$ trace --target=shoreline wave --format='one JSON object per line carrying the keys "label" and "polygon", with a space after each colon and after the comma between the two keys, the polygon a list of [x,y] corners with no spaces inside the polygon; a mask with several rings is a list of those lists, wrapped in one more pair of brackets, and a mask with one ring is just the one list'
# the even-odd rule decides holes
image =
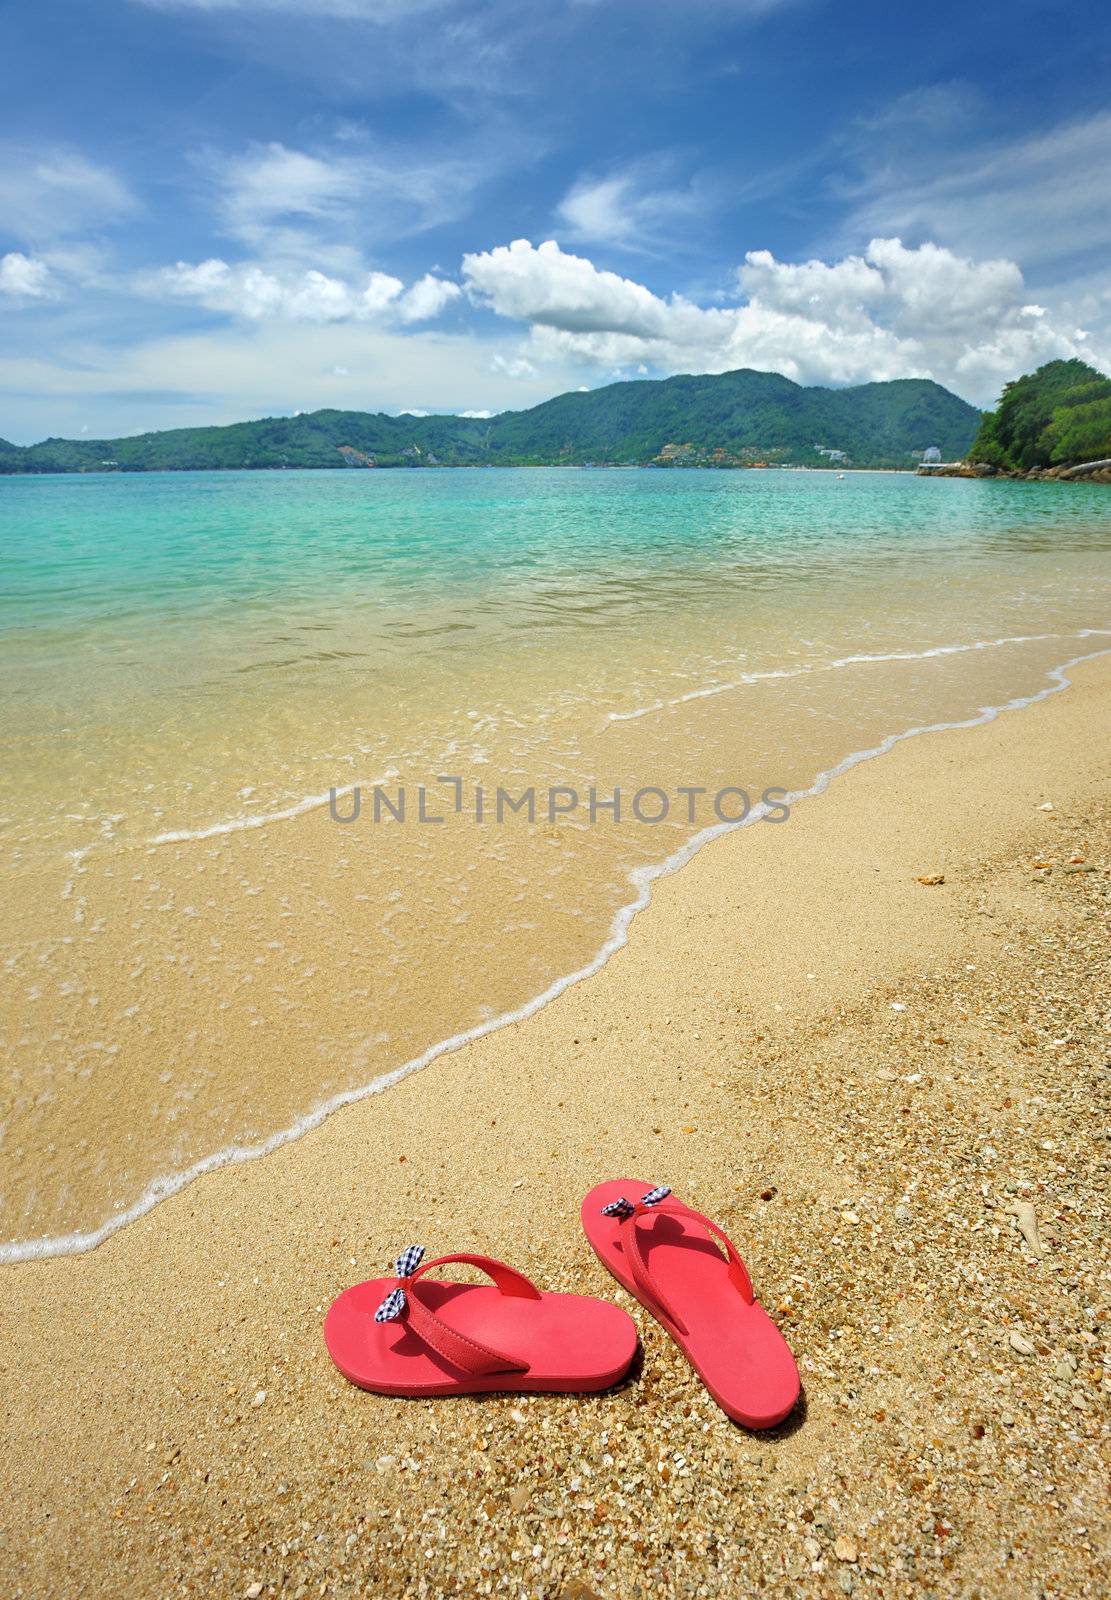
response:
{"label": "shoreline wave", "polygon": [[[87,1253],[208,1173],[263,1158],[306,1135],[344,1108],[381,1093],[440,1058],[505,1027],[527,1020],[576,984],[598,973],[628,941],[633,920],[650,905],[653,883],[684,868],[710,841],[758,822],[769,808],[760,804],[741,820],[717,823],[699,831],[662,862],[635,868],[628,875],[635,896],[614,914],[607,937],[591,960],[575,971],[557,978],[545,990],[520,1006],[434,1044],[419,1055],[360,1086],[332,1096],[287,1126],[253,1145],[229,1145],[194,1162],[184,1170],[154,1180],[133,1203],[90,1230],[0,1244],[0,1265]],[[1045,671],[1049,682],[1036,692],[983,708],[973,717],[957,721],[923,724],[886,736],[877,744],[851,753],[817,775],[810,787],[787,794],[786,803],[791,806],[823,794],[833,781],[864,762],[878,758],[906,740],[926,734],[969,729],[989,723],[1007,712],[1025,709],[1071,686],[1067,672],[1084,662],[1111,654],[1111,646],[1073,657]],[[1081,638],[1107,634],[1105,629],[1083,629],[1072,637]]]}
{"label": "shoreline wave", "polygon": [[934,646],[921,651],[901,651],[851,655],[816,664],[742,674],[737,679],[692,690],[673,698],[623,712],[607,713],[607,722],[623,722],[636,720],[663,710],[726,692],[757,682],[796,677],[836,670],[847,666],[892,661],[917,661],[1017,644],[1023,644],[1069,638],[1079,639],[1107,634],[1107,629],[1082,629],[1073,634],[1044,634],[1025,636],[1009,636],[960,644]]}
{"label": "shoreline wave", "polygon": [[[964,643],[932,646],[924,650],[853,654],[822,663],[743,674],[736,679],[691,690],[679,696],[627,711],[607,712],[603,724],[637,720],[655,712],[720,694],[755,683],[817,674],[856,665],[897,661],[917,661],[1020,644],[1106,636],[1111,630],[1087,627],[1072,634],[1045,634],[1003,637]],[[333,791],[307,795],[278,810],[228,818],[194,829],[168,830],[141,841],[148,847],[194,842],[287,821],[328,805]],[[379,778],[354,782],[334,788],[336,797],[346,797],[359,787],[370,789],[397,775],[395,768]]]}
{"label": "shoreline wave", "polygon": [[[167,831],[145,840],[146,846],[159,846],[169,844],[202,841],[206,839],[265,826],[278,821],[289,820],[328,804],[333,794],[337,797],[345,797],[359,787],[358,782],[339,786],[322,794],[307,796],[285,808],[274,812],[253,814],[246,817],[233,818],[194,830],[185,829]],[[370,780],[366,787],[385,782],[385,778]]]}

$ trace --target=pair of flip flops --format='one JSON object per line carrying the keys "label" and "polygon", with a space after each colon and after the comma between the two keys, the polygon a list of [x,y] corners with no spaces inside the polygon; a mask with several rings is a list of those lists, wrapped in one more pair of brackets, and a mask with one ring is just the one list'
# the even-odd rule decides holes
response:
{"label": "pair of flip flops", "polygon": [[[619,1306],[587,1296],[542,1292],[514,1268],[479,1254],[456,1254],[425,1262],[423,1248],[413,1245],[397,1259],[394,1277],[373,1279],[347,1289],[330,1307],[323,1330],[328,1350],[343,1376],[362,1388],[396,1396],[432,1396],[489,1392],[588,1392],[608,1388],[623,1376],[635,1355],[638,1330]],[[582,1202],[582,1224],[590,1244],[609,1271],[654,1316],[677,1343],[718,1404],[733,1419],[754,1430],[775,1426],[790,1413],[799,1395],[799,1375],[787,1342],[756,1299],[744,1262],[720,1226],[675,1198],[668,1189],[620,1179],[596,1186]],[[454,1262],[479,1268],[494,1286],[427,1279],[427,1272]]]}

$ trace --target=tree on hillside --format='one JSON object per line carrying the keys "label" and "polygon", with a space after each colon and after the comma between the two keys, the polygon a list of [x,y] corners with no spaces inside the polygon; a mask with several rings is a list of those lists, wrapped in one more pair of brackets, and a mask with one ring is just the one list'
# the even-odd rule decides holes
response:
{"label": "tree on hillside", "polygon": [[1035,467],[1071,464],[1111,456],[1111,380],[1078,359],[1053,361],[1005,386],[997,411],[985,414],[968,459],[974,462],[985,462],[1008,471],[1027,471]]}

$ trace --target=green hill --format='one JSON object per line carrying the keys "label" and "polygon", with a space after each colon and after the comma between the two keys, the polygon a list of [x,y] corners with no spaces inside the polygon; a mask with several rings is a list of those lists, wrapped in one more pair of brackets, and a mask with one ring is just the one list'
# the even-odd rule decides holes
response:
{"label": "green hill", "polygon": [[821,466],[831,461],[815,447],[840,452],[854,465],[913,466],[915,454],[934,444],[949,459],[966,453],[981,415],[975,408],[930,380],[906,379],[842,389],[805,388],[779,375],[744,369],[724,374],[617,383],[591,391],[565,394],[528,410],[479,419],[445,416],[416,417],[330,410],[216,427],[180,429],[109,440],[49,440],[24,448],[0,443],[0,472],[25,473],[451,465],[605,464],[742,466],[754,461]]}
{"label": "green hill", "polygon": [[1028,471],[1033,468],[1070,465],[1111,457],[1111,380],[1078,359],[1053,361],[1005,386],[997,410],[984,416],[969,456],[970,461],[986,463],[1005,471]]}
{"label": "green hill", "polygon": [[759,458],[822,465],[816,444],[844,452],[856,464],[910,465],[912,454],[933,444],[960,449],[972,435],[978,418],[975,408],[927,380],[901,380],[842,389],[804,388],[779,375],[744,369],[726,374],[619,383],[592,392],[566,394],[523,413],[507,413],[497,419],[497,449],[519,460],[592,460],[646,463],[669,447],[691,446],[694,455],[720,452],[739,461]]}

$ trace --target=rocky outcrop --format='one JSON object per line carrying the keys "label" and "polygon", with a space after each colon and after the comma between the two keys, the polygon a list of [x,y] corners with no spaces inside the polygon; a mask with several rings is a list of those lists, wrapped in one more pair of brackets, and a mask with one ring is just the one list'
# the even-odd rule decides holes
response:
{"label": "rocky outcrop", "polygon": [[1091,477],[1102,482],[1111,481],[1111,458],[1106,458],[1062,469],[1057,469],[1057,475],[1064,480],[1071,480],[1084,477]]}
{"label": "rocky outcrop", "polygon": [[1073,465],[1031,469],[1026,472],[1007,472],[986,463],[953,462],[919,465],[917,475],[971,478],[999,477],[1027,481],[1079,481],[1111,484],[1111,457]]}

